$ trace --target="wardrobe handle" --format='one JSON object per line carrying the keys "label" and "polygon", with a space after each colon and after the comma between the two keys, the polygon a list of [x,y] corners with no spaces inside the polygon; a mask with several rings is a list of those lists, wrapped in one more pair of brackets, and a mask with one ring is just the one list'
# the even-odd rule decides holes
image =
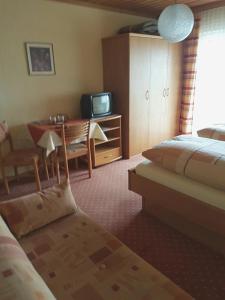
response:
{"label": "wardrobe handle", "polygon": [[168,98],[169,94],[170,89],[168,87],[167,90],[166,95]]}
{"label": "wardrobe handle", "polygon": [[166,89],[164,87],[163,92],[163,96],[165,99],[166,95]]}
{"label": "wardrobe handle", "polygon": [[145,94],[146,101],[149,101],[150,99],[149,90],[147,90]]}

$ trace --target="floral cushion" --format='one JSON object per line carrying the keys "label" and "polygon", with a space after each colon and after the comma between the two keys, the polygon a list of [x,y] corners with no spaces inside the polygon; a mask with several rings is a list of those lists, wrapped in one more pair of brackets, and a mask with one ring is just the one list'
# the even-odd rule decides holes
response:
{"label": "floral cushion", "polygon": [[35,193],[17,198],[8,201],[0,202],[0,213],[6,221],[8,225],[17,238],[27,234],[32,231],[41,227],[59,218],[75,212],[77,208],[69,184],[65,183],[60,185],[54,186],[41,192]]}
{"label": "floral cushion", "polygon": [[52,293],[39,275],[31,264],[23,250],[19,244],[10,232],[7,227],[0,215],[0,300],[56,300]]}
{"label": "floral cushion", "polygon": [[225,183],[224,179],[225,169],[225,149],[224,142],[201,137],[183,136],[179,136],[173,139],[165,141],[151,149],[147,150],[142,153],[144,157],[154,162],[160,166],[176,173],[190,178],[218,189],[225,190]]}
{"label": "floral cushion", "polygon": [[20,241],[23,248],[37,270],[56,297],[57,299],[74,300],[153,300],[188,300],[193,299],[189,295],[171,281],[134,253],[120,241],[97,225],[81,212],[76,213],[61,219],[28,235],[24,236]]}

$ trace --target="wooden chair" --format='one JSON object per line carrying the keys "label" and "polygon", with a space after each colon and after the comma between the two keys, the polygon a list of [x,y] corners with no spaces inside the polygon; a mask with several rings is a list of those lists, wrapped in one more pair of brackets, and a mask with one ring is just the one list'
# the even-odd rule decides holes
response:
{"label": "wooden chair", "polygon": [[[33,166],[37,188],[38,191],[40,191],[41,187],[38,169],[39,154],[39,150],[34,148],[35,149],[24,149],[14,150],[13,145],[12,139],[7,126],[6,122],[0,122],[0,166],[4,185],[6,190],[8,194],[10,193],[7,176],[6,176],[5,172],[5,168],[8,167],[14,167],[15,175],[18,179],[18,167],[23,166]],[[9,147],[9,152],[5,155],[3,155],[3,144],[7,143],[8,141]]]}
{"label": "wooden chair", "polygon": [[57,178],[58,183],[60,183],[60,172],[59,163],[63,161],[64,162],[66,179],[69,180],[69,175],[68,160],[75,159],[82,156],[87,156],[88,168],[89,178],[91,178],[92,170],[92,165],[90,149],[90,140],[89,136],[90,128],[90,121],[84,121],[75,124],[71,124],[61,125],[60,129],[60,133],[62,140],[62,146],[58,147],[55,157],[56,166]]}

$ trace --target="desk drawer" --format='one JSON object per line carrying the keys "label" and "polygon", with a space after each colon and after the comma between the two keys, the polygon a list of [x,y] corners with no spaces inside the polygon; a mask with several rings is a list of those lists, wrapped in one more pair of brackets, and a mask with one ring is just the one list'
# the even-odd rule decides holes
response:
{"label": "desk drawer", "polygon": [[111,149],[106,149],[103,151],[101,151],[96,153],[95,164],[97,166],[108,163],[112,162],[112,161],[121,157],[121,153],[120,148],[113,148]]}

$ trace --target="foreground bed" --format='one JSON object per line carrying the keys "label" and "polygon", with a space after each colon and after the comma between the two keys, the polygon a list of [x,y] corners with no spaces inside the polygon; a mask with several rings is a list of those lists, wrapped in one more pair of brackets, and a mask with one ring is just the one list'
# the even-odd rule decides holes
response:
{"label": "foreground bed", "polygon": [[[69,185],[62,184],[50,188],[38,193],[28,195],[12,200],[0,202],[0,300],[112,300],[189,300],[194,299],[174,283],[137,255],[115,237],[89,219],[76,205]],[[15,237],[10,233],[9,228],[14,233]],[[8,227],[1,216],[6,219]]]}
{"label": "foreground bed", "polygon": [[180,231],[208,245],[214,249],[225,255],[225,192],[208,186],[172,172],[157,166],[153,163],[149,161],[145,161],[137,166],[135,169],[129,170],[129,189],[137,193],[142,196],[143,211],[158,218]]}

